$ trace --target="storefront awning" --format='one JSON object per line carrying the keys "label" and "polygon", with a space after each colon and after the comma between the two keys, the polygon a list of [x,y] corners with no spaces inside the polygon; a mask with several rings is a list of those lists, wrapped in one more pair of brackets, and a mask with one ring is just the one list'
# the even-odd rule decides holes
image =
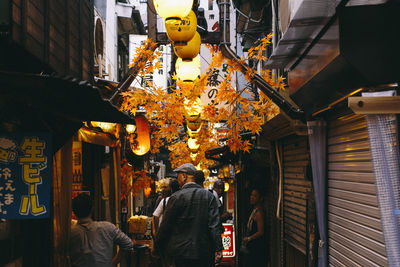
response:
{"label": "storefront awning", "polygon": [[79,129],[82,125],[82,121],[98,121],[122,123],[134,123],[134,119],[126,113],[120,111],[108,101],[102,99],[98,89],[87,82],[65,77],[46,75],[4,72],[0,72],[0,129],[7,131],[44,131],[51,132],[54,137],[54,147],[59,147]]}
{"label": "storefront awning", "polygon": [[1,105],[2,109],[8,105],[27,104],[36,109],[49,112],[63,116],[71,120],[82,121],[98,121],[124,123],[132,123],[134,119],[126,113],[120,111],[107,100],[103,100],[100,95],[98,89],[87,82],[65,77],[29,74],[0,72],[0,94],[7,99],[12,100],[11,102],[2,101]]}
{"label": "storefront awning", "polygon": [[400,74],[397,67],[400,56],[399,50],[396,46],[399,35],[397,30],[400,26],[397,16],[400,6],[396,1],[378,0],[367,1],[347,0],[340,1],[326,0],[303,0],[290,22],[287,30],[266,65],[271,68],[284,68],[289,70],[288,81],[290,88],[290,96],[298,106],[304,110],[307,115],[314,114],[334,102],[361,87],[392,83],[399,80]]}

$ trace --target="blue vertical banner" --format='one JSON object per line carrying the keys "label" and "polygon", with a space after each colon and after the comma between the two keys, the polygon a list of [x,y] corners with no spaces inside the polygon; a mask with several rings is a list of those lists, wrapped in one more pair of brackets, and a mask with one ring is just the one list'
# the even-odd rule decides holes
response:
{"label": "blue vertical banner", "polygon": [[50,209],[51,205],[50,198],[50,190],[52,174],[51,170],[52,164],[51,135],[47,133],[15,133],[11,134],[0,134],[0,218],[9,219],[25,219],[46,218],[50,216]]}

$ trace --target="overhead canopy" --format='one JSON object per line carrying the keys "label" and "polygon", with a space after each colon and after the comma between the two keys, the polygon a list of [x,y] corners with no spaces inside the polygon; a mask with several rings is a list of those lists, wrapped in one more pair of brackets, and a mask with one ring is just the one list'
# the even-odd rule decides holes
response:
{"label": "overhead canopy", "polygon": [[47,131],[52,133],[54,138],[54,147],[58,148],[80,128],[83,121],[98,121],[124,123],[134,123],[134,119],[126,113],[120,111],[108,101],[102,99],[97,88],[86,82],[64,77],[34,74],[0,72],[0,130],[5,131]]}
{"label": "overhead canopy", "polygon": [[289,70],[288,78],[290,98],[308,115],[316,114],[327,106],[345,97],[362,87],[374,86],[393,83],[398,81],[400,77],[400,72],[397,66],[400,58],[400,53],[397,46],[399,38],[399,29],[398,11],[400,7],[399,1],[377,0],[366,1],[352,0],[303,0],[291,20],[287,29],[265,66],[271,68],[283,68]]}

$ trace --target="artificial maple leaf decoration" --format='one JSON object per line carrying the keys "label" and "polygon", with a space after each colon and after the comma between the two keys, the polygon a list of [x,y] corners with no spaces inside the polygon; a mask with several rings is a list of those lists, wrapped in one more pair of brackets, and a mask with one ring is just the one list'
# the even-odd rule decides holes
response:
{"label": "artificial maple leaf decoration", "polygon": [[[199,165],[203,170],[214,163],[205,158],[205,151],[218,146],[218,142],[215,138],[216,126],[219,122],[224,121],[228,127],[227,138],[227,144],[232,152],[237,153],[238,151],[249,152],[252,144],[247,140],[242,140],[240,132],[250,131],[254,134],[259,134],[265,118],[269,118],[279,113],[279,108],[272,103],[270,99],[261,92],[255,93],[247,87],[238,92],[232,78],[236,71],[242,72],[249,85],[257,72],[249,67],[243,68],[246,59],[242,58],[237,61],[225,58],[217,46],[206,45],[212,55],[210,64],[195,82],[189,83],[177,80],[175,73],[172,78],[176,81],[175,87],[168,88],[170,92],[165,88],[160,88],[149,82],[147,90],[134,89],[122,93],[124,100],[121,109],[134,115],[139,107],[143,108],[150,123],[152,131],[151,142],[153,153],[157,152],[159,147],[167,146],[171,152],[170,159],[173,167],[189,162]],[[184,106],[185,100],[192,103],[206,91],[207,82],[214,69],[219,69],[223,65],[227,66],[225,79],[220,82],[216,99],[216,103],[226,103],[225,107],[217,108],[215,104],[204,106],[201,113],[202,126],[200,131],[195,135],[199,148],[196,152],[190,151],[187,145],[188,135],[184,136],[186,123]],[[160,66],[156,63],[148,63],[154,62],[158,55],[154,53],[155,44],[148,39],[144,45],[138,48],[136,56],[132,63],[142,68],[138,75],[143,76],[150,74]],[[266,47],[271,43],[272,35],[270,34],[259,40],[256,47],[248,49],[248,57],[260,62],[267,60],[265,53]],[[282,76],[276,78],[271,70],[261,70],[260,76],[276,90],[285,90],[285,80]],[[147,63],[144,59],[148,59]]]}

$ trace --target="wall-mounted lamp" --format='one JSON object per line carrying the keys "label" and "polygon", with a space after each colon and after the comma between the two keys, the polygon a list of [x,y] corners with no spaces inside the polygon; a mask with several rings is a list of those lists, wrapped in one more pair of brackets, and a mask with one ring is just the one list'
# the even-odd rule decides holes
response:
{"label": "wall-mounted lamp", "polygon": [[127,124],[125,127],[125,129],[128,134],[132,134],[134,133],[136,129],[136,125],[132,124]]}

